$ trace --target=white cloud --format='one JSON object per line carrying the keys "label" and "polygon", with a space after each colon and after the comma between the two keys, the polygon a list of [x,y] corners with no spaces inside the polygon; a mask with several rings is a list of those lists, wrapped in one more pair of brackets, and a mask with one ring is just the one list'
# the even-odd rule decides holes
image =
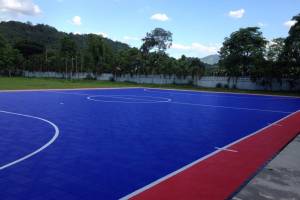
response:
{"label": "white cloud", "polygon": [[74,16],[72,19],[72,23],[75,25],[80,26],[82,24],[81,19],[81,17],[79,16]]}
{"label": "white cloud", "polygon": [[6,13],[12,15],[32,15],[30,16],[36,15],[41,13],[41,11],[40,7],[36,4],[33,3],[32,0],[0,0],[0,13]]}
{"label": "white cloud", "polygon": [[243,17],[245,13],[245,10],[244,9],[240,9],[238,10],[230,11],[228,14],[230,17],[238,19]]}
{"label": "white cloud", "polygon": [[173,43],[171,48],[173,49],[182,50],[191,50],[191,46],[181,44],[175,43]]}
{"label": "white cloud", "polygon": [[10,20],[5,16],[0,16],[0,22],[5,22]]}
{"label": "white cloud", "polygon": [[152,20],[163,21],[168,21],[169,19],[169,18],[166,14],[162,13],[157,13],[153,15],[149,18]]}
{"label": "white cloud", "polygon": [[214,54],[216,54],[219,50],[221,46],[220,44],[214,44],[206,45],[196,42],[195,42],[190,45],[179,44],[177,43],[173,43],[171,49],[179,50],[182,51],[186,51],[192,54],[195,54],[199,56]]}
{"label": "white cloud", "polygon": [[289,28],[290,28],[296,24],[298,22],[295,20],[288,20],[290,21],[286,21],[284,24],[284,26],[288,27]]}
{"label": "white cloud", "polygon": [[218,51],[220,47],[216,45],[205,45],[198,43],[192,43],[192,49],[193,49],[201,53],[213,54],[218,52]]}

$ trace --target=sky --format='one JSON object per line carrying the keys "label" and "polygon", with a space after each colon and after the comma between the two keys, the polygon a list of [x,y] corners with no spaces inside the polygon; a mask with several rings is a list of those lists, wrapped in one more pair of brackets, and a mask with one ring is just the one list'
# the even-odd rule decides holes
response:
{"label": "sky", "polygon": [[100,34],[111,39],[127,43],[133,47],[140,47],[142,38],[149,32],[157,27],[163,28],[173,33],[173,46],[167,51],[171,56],[179,58],[182,54],[193,57],[203,57],[208,55],[217,53],[222,45],[224,38],[240,28],[251,26],[256,26],[260,27],[263,34],[266,39],[271,40],[278,37],[286,37],[290,28],[293,24],[292,17],[300,13],[300,0],[72,0],[71,0],[0,0],[0,21],[16,20],[25,22],[29,21],[35,24],[41,23],[53,26],[61,31],[67,32],[71,32],[79,34],[90,33]]}

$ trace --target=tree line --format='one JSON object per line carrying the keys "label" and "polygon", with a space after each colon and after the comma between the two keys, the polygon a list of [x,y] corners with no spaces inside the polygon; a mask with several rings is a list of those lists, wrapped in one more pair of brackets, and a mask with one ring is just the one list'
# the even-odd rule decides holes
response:
{"label": "tree line", "polygon": [[[127,45],[109,40],[99,35],[93,34],[78,35],[62,33],[52,27],[45,25],[33,25],[29,23],[25,24],[18,22],[0,22],[0,73],[10,76],[21,74],[23,70],[32,71],[52,71],[61,72],[66,75],[78,72],[90,72],[95,74],[108,73],[112,73],[116,75],[129,74],[133,75],[138,74],[148,75],[152,74],[175,75],[179,77],[193,76],[194,77],[200,77],[204,75],[206,66],[199,58],[192,58],[184,56],[178,59],[169,56],[165,51],[172,46],[172,33],[161,28],[157,28],[149,32],[142,40],[142,44],[140,48],[132,48]],[[290,29],[287,38],[276,38],[271,41],[267,41],[258,27],[251,27],[241,28],[225,38],[223,45],[219,52],[220,56],[220,60],[217,68],[209,73],[216,76],[228,76],[230,80],[237,80],[237,78],[247,76],[257,83],[271,87],[274,81],[280,82],[284,79],[288,79],[292,87],[296,83],[300,76],[300,14],[292,18],[296,23]],[[27,35],[19,32],[25,31]],[[21,29],[15,28],[22,25]],[[40,38],[36,41],[32,38]]]}
{"label": "tree line", "polygon": [[[11,36],[8,33],[6,38],[0,36],[0,51],[1,55],[0,60],[0,68],[1,74],[10,75],[17,75],[25,71],[51,71],[64,73],[69,78],[72,73],[81,72],[87,72],[95,74],[108,73],[114,73],[115,75],[130,74],[143,74],[145,75],[154,74],[175,75],[180,77],[193,76],[199,77],[203,75],[205,66],[199,58],[192,58],[183,56],[179,59],[172,58],[165,51],[172,46],[172,33],[161,28],[156,28],[150,32],[142,39],[143,43],[140,48],[131,48],[126,45],[118,44],[117,48],[113,48],[114,43],[99,35],[93,34],[86,34],[81,36],[72,34],[65,34],[60,37],[51,35],[51,42],[47,44],[43,35],[34,33],[39,40],[31,40],[24,37],[14,37],[9,41],[5,40]],[[39,30],[43,30],[44,34],[57,31],[51,29],[45,25],[37,25]],[[24,28],[38,28],[29,23]],[[1,23],[0,25],[0,35],[1,33]],[[15,31],[10,34],[15,35]],[[82,40],[77,40],[79,36]],[[16,27],[15,22],[12,25]]]}
{"label": "tree line", "polygon": [[291,87],[294,87],[300,79],[300,14],[292,18],[296,23],[290,28],[288,37],[284,38],[278,38],[268,41],[264,38],[258,27],[252,27],[242,28],[235,32],[225,39],[223,46],[220,50],[220,59],[219,63],[220,67],[216,73],[227,76],[231,79],[236,80],[240,77],[244,76],[251,77],[252,80],[260,84],[271,88],[275,80],[281,83],[283,79],[288,80]]}

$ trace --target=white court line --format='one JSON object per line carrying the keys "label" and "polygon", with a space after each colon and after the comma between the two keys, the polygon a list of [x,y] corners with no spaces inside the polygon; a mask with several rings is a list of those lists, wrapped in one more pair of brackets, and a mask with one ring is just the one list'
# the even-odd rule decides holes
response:
{"label": "white court line", "polygon": [[21,162],[37,154],[45,149],[49,146],[56,140],[59,135],[59,128],[53,123],[52,122],[42,118],[29,115],[17,113],[0,110],[0,113],[2,113],[19,116],[40,120],[49,124],[54,128],[55,132],[52,138],[48,142],[38,149],[33,152],[22,157],[12,162],[6,164],[2,166],[0,166],[0,170],[4,170],[5,169]]}
{"label": "white court line", "polygon": [[273,126],[277,126],[282,127],[284,125],[278,124],[273,124]]}
{"label": "white court line", "polygon": [[[199,96],[197,97],[202,96],[214,97],[223,98],[239,98],[237,99],[250,98],[248,97],[233,96],[225,95],[208,94],[202,94],[202,92],[197,94],[194,94],[186,92],[165,92],[152,90],[146,89],[143,90],[146,92],[154,93],[167,94],[183,95],[192,96]],[[271,99],[269,98],[263,98],[266,99]],[[261,99],[261,97],[256,97],[259,98]],[[193,92],[192,90],[191,92]],[[203,93],[205,93],[204,91]]]}
{"label": "white court line", "polygon": [[169,102],[169,103],[185,105],[196,106],[208,107],[221,108],[229,109],[242,110],[255,111],[268,112],[281,113],[290,114],[291,112],[282,111],[274,110],[259,109],[253,108],[239,107],[223,106],[203,104],[198,104],[188,103],[172,101],[173,102]]}
{"label": "white court line", "polygon": [[[105,102],[122,103],[146,103],[167,103],[172,101],[171,99],[162,97],[145,96],[131,95],[94,95],[92,96],[88,96],[87,99],[92,101]],[[112,101],[98,99],[94,99],[94,97],[109,97],[117,99],[132,100],[141,100],[136,102],[112,100]],[[158,100],[152,100],[156,98],[157,99],[163,99],[162,101]],[[143,98],[152,98],[151,100],[149,99],[140,99]]]}
{"label": "white court line", "polygon": [[236,153],[239,151],[235,150],[226,148],[215,147],[215,149],[219,150],[232,152]]}
{"label": "white court line", "polygon": [[[263,112],[267,112],[282,113],[289,114],[292,112],[281,111],[275,110],[259,109],[253,108],[237,107],[225,106],[217,105],[201,104],[197,104],[181,102],[176,102],[169,98],[165,98],[166,99],[168,99],[168,101],[164,101],[154,102],[157,103],[161,103],[163,102],[177,104],[195,106],[209,107],[218,108],[232,109],[239,110],[258,111]],[[62,92],[50,91],[54,93],[73,95],[86,96],[90,95],[92,94],[76,93],[70,93]],[[138,103],[136,102],[131,102],[113,101],[107,101],[101,100],[103,102],[111,102],[130,103]],[[96,100],[88,97],[87,99],[89,100],[96,101],[100,101],[100,100]],[[153,98],[163,98],[165,97],[156,97],[150,96]],[[123,96],[121,95],[114,95],[117,96]],[[93,97],[95,96],[91,96],[89,97]],[[99,95],[94,95],[97,96]],[[104,96],[106,95],[101,95]],[[122,95],[125,96],[127,95]],[[164,93],[163,91],[162,93]],[[100,94],[99,96],[101,96]],[[111,96],[113,96],[112,94]],[[128,94],[127,96],[129,96]],[[131,96],[133,96],[132,94]],[[143,103],[142,101],[141,103]]]}
{"label": "white court line", "polygon": [[[198,159],[191,163],[186,165],[179,169],[175,171],[170,173],[163,177],[158,179],[147,185],[139,189],[138,189],[131,193],[125,196],[120,198],[119,200],[126,200],[131,198],[155,186],[164,181],[189,168],[199,163],[204,160],[205,160],[222,151],[221,149],[217,149],[211,153]],[[250,134],[231,143],[221,148],[223,149],[227,149],[236,144],[248,138],[253,136],[266,129],[270,127],[274,124],[278,123],[291,116],[299,112],[300,112],[300,110],[294,112],[271,124],[263,128],[258,130],[255,132]]]}
{"label": "white court line", "polygon": [[[122,94],[116,95],[95,95],[83,93],[77,93],[54,91],[48,91],[52,93],[71,95],[86,96],[88,96],[87,99],[92,101],[107,102],[132,103],[165,103],[173,101],[171,100],[173,99],[162,97],[148,96],[130,95],[120,95]],[[116,101],[109,101],[93,99],[93,97],[99,97],[109,97],[121,99],[142,100],[141,101],[145,100],[143,101],[145,102],[134,102]],[[164,99],[164,101],[158,101],[147,99],[139,99],[139,97],[143,98],[143,97],[147,98],[158,99]],[[130,97],[134,97],[135,98],[130,98]]]}
{"label": "white court line", "polygon": [[279,95],[265,94],[246,93],[230,92],[207,91],[196,90],[190,89],[191,90],[180,89],[160,88],[155,88],[138,86],[136,87],[118,87],[104,88],[106,87],[100,88],[80,88],[58,89],[34,89],[14,90],[0,90],[0,93],[9,92],[25,92],[44,91],[69,91],[88,90],[101,90],[120,89],[141,89],[148,90],[152,89],[153,90],[172,91],[178,91],[191,92],[204,93],[221,94],[225,94],[244,95],[257,96],[276,97],[278,98],[279,97],[295,99],[300,99],[300,97],[296,96]]}
{"label": "white court line", "polygon": [[[265,94],[251,93],[247,93],[229,92],[225,92],[211,91],[197,90],[189,89],[191,90],[180,89],[162,88],[157,88],[145,87],[144,90],[153,90],[170,91],[180,91],[187,92],[204,93],[221,94],[227,94],[240,95],[245,95],[261,97],[273,97],[280,98],[285,99],[283,98],[292,99],[300,99],[300,97],[299,96],[295,96],[279,95]],[[194,94],[188,93],[192,95]]]}
{"label": "white court line", "polygon": [[72,95],[85,96],[89,96],[93,94],[78,93],[68,92],[53,91],[46,91],[45,92],[52,93],[61,94]]}
{"label": "white court line", "polygon": [[61,89],[43,89],[32,89],[16,90],[0,90],[0,93],[4,93],[17,92],[41,92],[46,91],[44,92],[51,91],[70,91],[87,90],[109,90],[128,89],[138,89],[143,87],[113,87],[109,88],[102,87],[104,88],[77,88]]}
{"label": "white court line", "polygon": [[[203,94],[206,92],[202,91],[199,91],[198,94],[194,94],[186,92],[165,92],[155,91],[154,89],[150,90],[148,89],[144,89],[145,92],[157,93],[164,94],[173,94],[178,95],[178,94],[190,96],[201,96],[210,97],[227,98],[243,99],[247,99],[251,98],[252,99],[257,98],[261,100],[261,99],[266,100],[275,100],[280,99],[286,100],[291,99],[283,96],[276,96],[276,99],[273,97],[275,96],[268,96],[268,99],[266,96],[262,96],[262,97],[257,95],[248,97],[242,97],[235,94],[237,93],[231,94],[233,93],[228,93],[231,95],[236,95],[234,96],[230,96],[227,94],[221,93],[225,95],[220,95],[220,93],[216,94]],[[196,92],[192,90],[191,90],[190,92]],[[209,93],[211,93],[210,91]]]}

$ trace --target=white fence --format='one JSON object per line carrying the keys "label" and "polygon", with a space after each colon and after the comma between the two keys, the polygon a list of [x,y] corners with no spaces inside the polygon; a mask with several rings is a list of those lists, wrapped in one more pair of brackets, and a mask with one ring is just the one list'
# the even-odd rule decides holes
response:
{"label": "white fence", "polygon": [[[96,76],[95,74],[89,73],[73,73],[72,75],[70,74],[67,75],[68,78],[77,79],[93,78],[99,80],[104,80],[108,81],[110,80],[114,80],[118,82],[127,82],[155,84],[192,84],[196,86],[202,87],[213,88],[218,85],[223,87],[226,86],[231,87],[229,88],[235,87],[239,89],[252,90],[270,90],[277,91],[281,90],[285,91],[292,90],[296,91],[300,91],[300,82],[299,80],[295,87],[291,89],[288,80],[283,80],[281,84],[276,81],[274,81],[271,89],[267,86],[263,86],[251,81],[249,77],[238,78],[238,79],[234,81],[232,80],[228,81],[228,77],[205,76],[200,78],[195,78],[193,79],[190,75],[184,78],[180,78],[175,76],[153,75],[130,75],[128,74],[120,76],[114,77],[113,74],[105,73]],[[24,74],[25,77],[62,78],[66,78],[65,73],[49,72],[31,72],[25,71]]]}
{"label": "white fence", "polygon": [[115,77],[115,81],[122,82],[131,82],[145,84],[187,84],[194,84],[195,82],[195,80],[191,77],[190,76],[183,78],[179,78],[175,76],[153,75],[147,75],[149,76],[143,75],[134,75],[132,76],[128,74],[117,77]]}
{"label": "white fence", "polygon": [[79,73],[71,73],[73,74],[68,73],[68,74],[56,72],[34,72],[24,71],[23,74],[23,76],[27,77],[44,78],[59,78],[78,79],[87,79],[87,78],[91,79],[95,79],[99,80],[108,81],[112,79],[113,77],[113,75],[108,73],[104,73],[100,75],[96,76],[95,74],[91,73],[85,73],[87,72]]}

